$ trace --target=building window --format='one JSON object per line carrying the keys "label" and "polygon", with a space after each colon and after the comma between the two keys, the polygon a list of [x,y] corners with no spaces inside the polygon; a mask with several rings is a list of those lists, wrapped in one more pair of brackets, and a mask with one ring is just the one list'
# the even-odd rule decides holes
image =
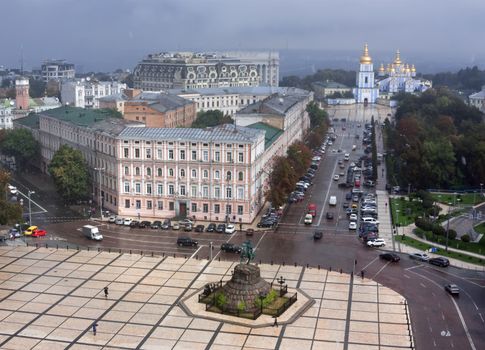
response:
{"label": "building window", "polygon": [[141,184],[139,183],[135,183],[135,192],[137,193],[141,193]]}
{"label": "building window", "polygon": [[185,185],[181,185],[180,188],[180,195],[182,196],[186,196],[186,189]]}
{"label": "building window", "polygon": [[148,168],[147,166],[146,171],[147,176],[151,176],[152,174],[151,168],[149,166]]}
{"label": "building window", "polygon": [[192,213],[197,212],[197,205],[196,203],[192,203],[191,206],[191,211],[194,212]]}
{"label": "building window", "polygon": [[196,198],[197,196],[197,186],[191,186],[191,197]]}
{"label": "building window", "polygon": [[232,189],[231,187],[227,187],[226,190],[226,198],[228,199],[232,198]]}
{"label": "building window", "polygon": [[185,169],[180,169],[180,177],[185,177]]}
{"label": "building window", "polygon": [[226,174],[226,179],[227,181],[231,181],[232,179],[232,175],[231,171],[228,171]]}
{"label": "building window", "polygon": [[238,208],[237,210],[237,214],[239,215],[243,215],[243,206],[240,205],[236,208]]}
{"label": "building window", "polygon": [[174,171],[171,167],[168,172],[169,177],[173,177],[174,175]]}
{"label": "building window", "polygon": [[169,202],[169,209],[170,211],[174,211],[174,202]]}
{"label": "building window", "polygon": [[227,152],[226,155],[226,161],[228,162],[232,162],[232,152]]}
{"label": "building window", "polygon": [[169,185],[168,186],[168,194],[170,195],[174,195],[174,186],[175,185],[171,184]]}
{"label": "building window", "polygon": [[125,199],[125,208],[130,208],[130,200],[129,199]]}
{"label": "building window", "polygon": [[232,213],[232,205],[226,205],[226,214],[228,215]]}
{"label": "building window", "polygon": [[208,213],[208,209],[209,205],[207,203],[203,203],[203,213]]}
{"label": "building window", "polygon": [[180,160],[184,160],[186,159],[185,154],[186,156],[185,151],[186,150],[180,150]]}
{"label": "building window", "polygon": [[191,154],[191,159],[192,161],[196,161],[197,159],[197,153],[196,151],[192,151]]}
{"label": "building window", "polygon": [[130,167],[126,166],[124,168],[124,175],[129,175],[129,168]]}
{"label": "building window", "polygon": [[163,201],[159,201],[158,200],[157,205],[158,210],[163,210]]}
{"label": "building window", "polygon": [[157,176],[161,177],[163,174],[162,168],[158,168],[157,171]]}
{"label": "building window", "polygon": [[163,195],[163,184],[157,184],[157,194],[159,195]]}
{"label": "building window", "polygon": [[220,189],[219,187],[215,187],[214,190],[214,197],[216,198],[220,198]]}
{"label": "building window", "polygon": [[153,201],[149,200],[147,202],[147,209],[152,209],[152,202]]}
{"label": "building window", "polygon": [[124,148],[123,152],[124,150],[124,158],[129,158],[129,148]]}
{"label": "building window", "polygon": [[136,200],[136,209],[141,209],[141,200]]}
{"label": "building window", "polygon": [[209,190],[208,186],[204,186],[202,190],[203,196],[204,198],[208,198],[209,196]]}
{"label": "building window", "polygon": [[130,189],[130,184],[129,182],[125,182],[124,185],[124,191],[125,193],[129,193]]}
{"label": "building window", "polygon": [[163,157],[163,153],[161,148],[157,148],[157,157],[158,159],[162,159]]}
{"label": "building window", "polygon": [[208,177],[208,170],[203,170],[203,178],[207,179]]}
{"label": "building window", "polygon": [[146,186],[146,193],[151,195],[152,193],[152,185],[151,183],[147,183]]}
{"label": "building window", "polygon": [[135,169],[135,174],[136,176],[140,176],[140,169],[141,168],[137,167]]}
{"label": "building window", "polygon": [[215,204],[214,207],[214,213],[218,214],[219,212],[220,214],[220,206],[219,204]]}
{"label": "building window", "polygon": [[244,188],[242,187],[238,187],[238,199],[244,199]]}
{"label": "building window", "polygon": [[151,159],[151,149],[147,148],[146,151],[146,157],[147,159]]}
{"label": "building window", "polygon": [[169,160],[173,160],[174,158],[174,151],[172,150],[168,150],[168,158]]}
{"label": "building window", "polygon": [[220,178],[220,171],[216,170],[214,174],[214,178],[217,180],[221,179]]}
{"label": "building window", "polygon": [[205,150],[203,152],[203,160],[204,162],[208,162],[208,152],[209,151]]}
{"label": "building window", "polygon": [[244,154],[241,152],[239,152],[238,155],[238,161],[241,163],[245,162],[244,161]]}
{"label": "building window", "polygon": [[218,151],[216,151],[214,155],[214,161],[216,162],[220,162],[220,152]]}
{"label": "building window", "polygon": [[197,171],[196,169],[192,169],[191,172],[191,177],[193,178],[197,178]]}
{"label": "building window", "polygon": [[244,175],[244,174],[241,170],[238,174],[238,179],[239,181],[243,181]]}
{"label": "building window", "polygon": [[135,148],[135,158],[140,158],[140,149],[139,148]]}

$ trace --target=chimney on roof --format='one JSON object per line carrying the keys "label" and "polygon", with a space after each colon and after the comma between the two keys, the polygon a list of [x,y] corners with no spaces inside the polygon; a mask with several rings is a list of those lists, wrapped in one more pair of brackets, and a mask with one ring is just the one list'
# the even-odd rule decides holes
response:
{"label": "chimney on roof", "polygon": [[123,94],[124,94],[129,98],[131,99],[141,94],[142,90],[138,89],[130,88],[123,90]]}

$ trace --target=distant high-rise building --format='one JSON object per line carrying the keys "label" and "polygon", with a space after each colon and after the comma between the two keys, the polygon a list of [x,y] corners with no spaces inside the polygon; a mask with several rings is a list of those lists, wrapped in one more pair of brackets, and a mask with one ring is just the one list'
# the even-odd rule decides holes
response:
{"label": "distant high-rise building", "polygon": [[42,65],[41,69],[41,73],[43,81],[47,82],[51,80],[75,79],[75,67],[73,63],[68,63],[64,60],[46,60]]}
{"label": "distant high-rise building", "polygon": [[150,54],[137,65],[134,70],[134,86],[145,91],[157,91],[176,88],[187,89],[251,86],[278,86],[279,80],[279,54],[275,52],[241,52],[219,53],[201,53],[183,52],[171,53],[165,52],[163,53]]}

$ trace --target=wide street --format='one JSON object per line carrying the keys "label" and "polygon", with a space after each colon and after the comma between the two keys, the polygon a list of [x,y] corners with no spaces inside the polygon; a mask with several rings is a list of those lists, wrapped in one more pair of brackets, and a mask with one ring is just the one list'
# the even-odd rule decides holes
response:
{"label": "wide street", "polygon": [[[337,137],[333,145],[327,147],[314,180],[303,201],[289,206],[276,232],[270,230],[257,232],[250,238],[256,248],[256,260],[268,263],[320,266],[345,273],[356,273],[359,277],[362,270],[367,278],[371,278],[403,295],[409,304],[413,331],[417,349],[485,349],[485,272],[465,270],[454,267],[442,268],[411,260],[404,254],[400,254],[401,261],[397,263],[384,262],[379,257],[380,249],[365,247],[355,232],[348,229],[349,222],[342,206],[348,189],[338,188],[338,183],[345,181],[345,175],[349,164],[363,154],[361,138],[365,122],[369,122],[373,114],[376,121],[382,122],[391,110],[380,106],[340,106],[329,109],[330,119],[339,118],[332,122]],[[82,220],[59,222],[47,218],[61,215],[50,210],[50,199],[35,195],[33,223],[47,229],[49,236],[35,239],[25,238],[28,244],[42,244],[99,249],[110,249],[141,254],[171,255],[202,258],[210,257],[210,244],[214,245],[213,257],[225,260],[238,260],[238,255],[221,252],[219,248],[222,243],[229,242],[241,245],[248,238],[244,233],[238,232],[232,235],[219,234],[130,228],[113,224]],[[84,224],[98,225],[104,240],[98,243],[85,239],[79,230]],[[304,226],[303,219],[308,203],[317,204],[317,214],[312,225]],[[190,236],[198,241],[198,248],[178,248],[175,241],[181,236]],[[461,289],[460,297],[454,298],[446,293],[443,286],[448,283],[456,283]],[[392,233],[383,232],[387,245],[385,249],[392,250]],[[381,176],[382,170],[379,166],[377,189],[383,189],[385,184]],[[350,153],[350,160],[344,162],[344,170],[339,167],[338,161],[342,159],[345,153]],[[313,233],[317,229],[323,231],[323,239],[314,241]],[[337,205],[331,208],[328,203],[330,196],[337,196]],[[344,173],[343,179],[333,181],[334,175]],[[326,218],[327,211],[335,215],[331,221]],[[382,140],[378,131],[379,149],[382,149]],[[358,147],[352,152],[353,144]],[[43,213],[39,206],[48,211]]]}

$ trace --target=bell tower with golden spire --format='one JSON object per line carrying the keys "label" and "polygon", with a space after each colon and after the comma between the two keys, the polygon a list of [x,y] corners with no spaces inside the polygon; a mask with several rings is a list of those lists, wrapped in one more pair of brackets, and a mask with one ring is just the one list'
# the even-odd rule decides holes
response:
{"label": "bell tower with golden spire", "polygon": [[373,64],[372,59],[369,53],[368,43],[365,43],[363,53],[360,58],[360,68],[357,74],[357,88],[354,89],[354,95],[356,99],[357,103],[375,103],[378,96],[379,91],[375,84],[375,74],[373,68]]}

